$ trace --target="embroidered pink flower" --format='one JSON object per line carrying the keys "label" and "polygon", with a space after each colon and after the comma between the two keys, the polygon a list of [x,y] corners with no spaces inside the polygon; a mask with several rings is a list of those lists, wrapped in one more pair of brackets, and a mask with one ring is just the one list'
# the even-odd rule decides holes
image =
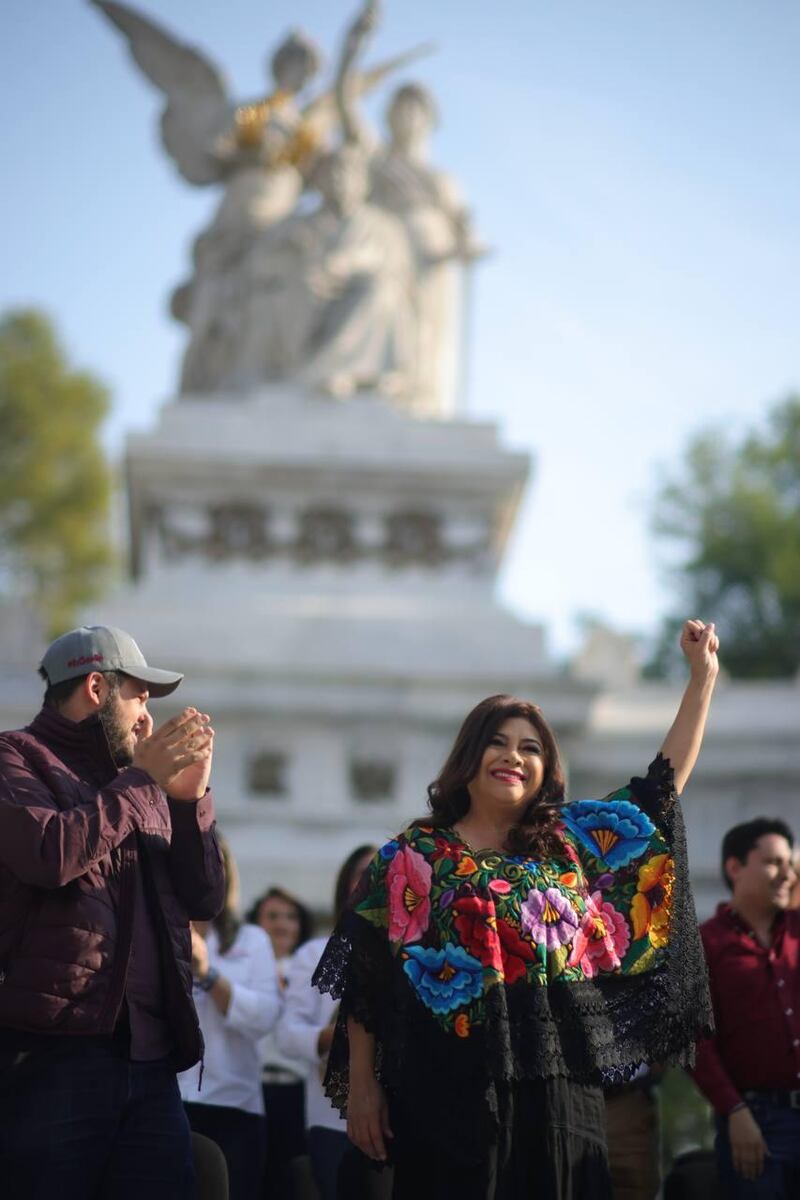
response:
{"label": "embroidered pink flower", "polygon": [[587,909],[574,939],[572,951],[568,960],[568,966],[580,966],[587,978],[592,978],[600,971],[612,971],[618,969],[630,943],[630,933],[624,916],[605,899],[600,891],[596,891],[586,898]]}
{"label": "embroidered pink flower", "polygon": [[387,871],[387,881],[389,905],[389,941],[412,942],[419,939],[427,927],[429,921],[431,908],[429,893],[431,888],[432,868],[423,856],[404,844],[393,859]]}

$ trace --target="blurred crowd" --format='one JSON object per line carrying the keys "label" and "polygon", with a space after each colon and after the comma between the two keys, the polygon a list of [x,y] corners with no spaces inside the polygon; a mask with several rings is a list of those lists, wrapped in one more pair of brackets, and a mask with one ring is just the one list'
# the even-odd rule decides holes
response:
{"label": "blurred crowd", "polygon": [[[204,1061],[179,1077],[180,1089],[192,1130],[214,1141],[222,1149],[227,1165],[231,1200],[283,1200],[314,1196],[334,1200],[349,1145],[344,1122],[323,1091],[323,1077],[339,1006],[312,986],[312,976],[327,939],[321,931],[316,937],[310,908],[283,887],[270,886],[253,901],[242,922],[238,909],[238,873],[226,842],[220,838],[225,868],[225,905],[216,919],[192,924],[194,993],[205,1041]],[[331,911],[336,921],[377,847],[361,844],[342,862],[332,888]]]}

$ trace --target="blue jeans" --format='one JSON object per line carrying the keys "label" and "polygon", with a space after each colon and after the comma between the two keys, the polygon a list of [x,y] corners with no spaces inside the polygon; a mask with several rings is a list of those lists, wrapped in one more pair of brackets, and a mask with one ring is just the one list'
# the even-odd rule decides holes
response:
{"label": "blue jeans", "polygon": [[724,1200],[793,1200],[800,1195],[800,1110],[776,1104],[761,1096],[756,1098],[748,1098],[748,1105],[769,1149],[762,1175],[754,1181],[746,1180],[734,1170],[727,1130],[727,1118],[717,1118],[716,1155]]}
{"label": "blue jeans", "polygon": [[32,1050],[5,1055],[0,1071],[0,1189],[3,1195],[23,1200],[189,1200],[193,1186],[190,1134],[173,1069],[167,1061],[131,1062],[109,1039],[77,1038],[38,1039]]}

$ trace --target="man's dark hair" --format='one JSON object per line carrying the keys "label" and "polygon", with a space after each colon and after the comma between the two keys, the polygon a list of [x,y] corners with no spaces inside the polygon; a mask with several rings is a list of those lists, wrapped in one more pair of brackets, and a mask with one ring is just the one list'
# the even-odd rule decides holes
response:
{"label": "man's dark hair", "polygon": [[[84,675],[53,685],[48,684],[46,672],[40,667],[39,674],[47,685],[43,699],[44,707],[59,710],[67,703],[82,683],[86,676]],[[111,693],[118,692],[125,677],[123,672],[115,671],[102,672],[109,684]]]}
{"label": "man's dark hair", "polygon": [[734,827],[724,835],[721,852],[721,867],[723,879],[729,889],[733,891],[733,885],[726,872],[725,865],[728,859],[732,857],[743,863],[760,838],[769,834],[775,834],[786,839],[790,847],[794,846],[793,834],[787,824],[779,818],[758,817]]}

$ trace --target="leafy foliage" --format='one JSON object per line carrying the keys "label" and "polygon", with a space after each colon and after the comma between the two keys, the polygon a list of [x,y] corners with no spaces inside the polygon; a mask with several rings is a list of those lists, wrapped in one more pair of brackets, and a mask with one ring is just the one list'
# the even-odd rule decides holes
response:
{"label": "leafy foliage", "polygon": [[679,1068],[668,1068],[658,1088],[659,1098],[663,1170],[666,1175],[677,1156],[692,1150],[701,1149],[710,1150],[713,1146],[713,1123],[712,1110],[689,1076]]}
{"label": "leafy foliage", "polygon": [[[690,443],[680,472],[664,484],[657,498],[652,524],[656,534],[678,546],[685,556],[677,572],[685,596],[681,609],[716,622],[724,648],[725,665],[732,675],[744,678],[793,676],[800,667],[800,397],[794,395],[771,409],[764,427],[735,442],[716,429],[700,434]],[[665,623],[661,641],[651,666],[651,674],[669,673],[670,654],[680,622],[675,618]]]}
{"label": "leafy foliage", "polygon": [[34,601],[53,636],[70,625],[77,607],[93,599],[102,590],[112,560],[107,524],[112,479],[97,435],[109,408],[108,391],[88,373],[70,368],[49,319],[37,311],[10,311],[0,321],[0,577]]}

